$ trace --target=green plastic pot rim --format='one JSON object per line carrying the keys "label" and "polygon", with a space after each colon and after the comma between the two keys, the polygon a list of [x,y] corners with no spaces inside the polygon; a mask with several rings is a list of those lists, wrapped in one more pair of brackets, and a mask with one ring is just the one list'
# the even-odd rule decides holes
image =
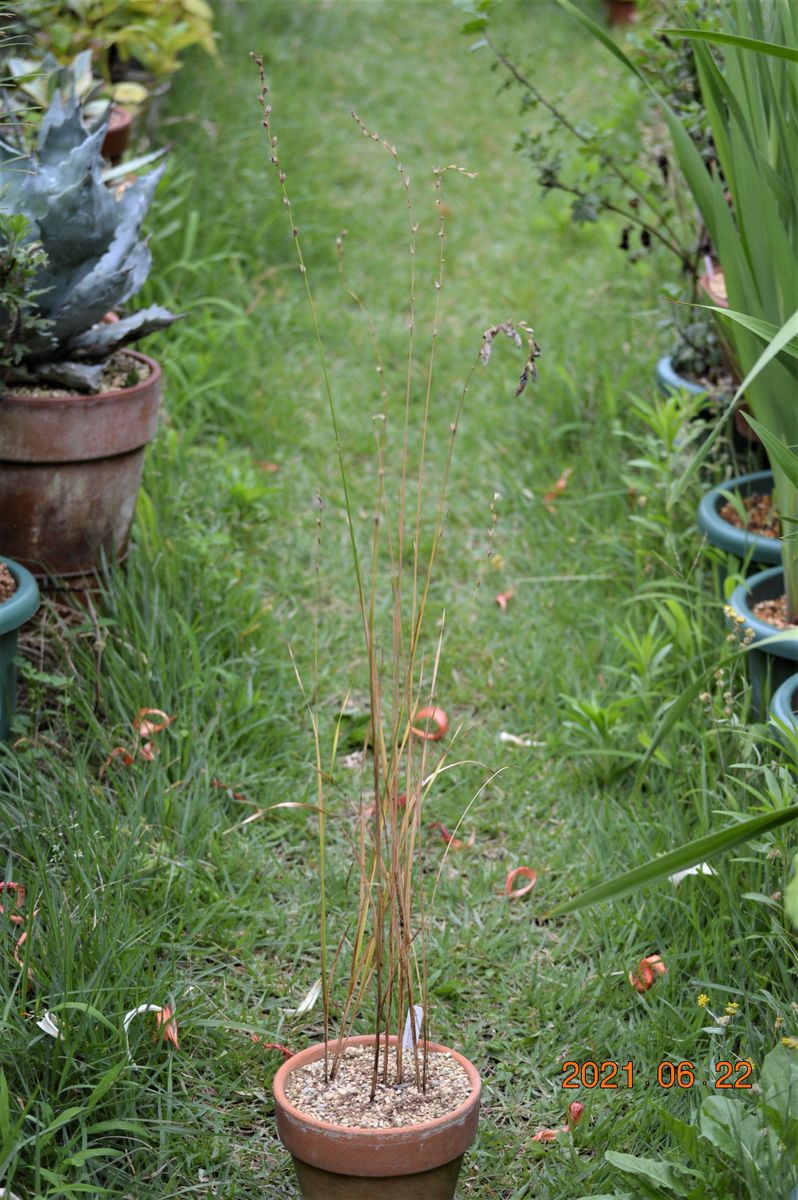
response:
{"label": "green plastic pot rim", "polygon": [[0,635],[15,631],[33,616],[39,607],[40,599],[39,588],[33,575],[24,567],[15,561],[0,555],[0,561],[8,567],[17,582],[17,589],[14,595],[0,605]]}
{"label": "green plastic pot rim", "polygon": [[773,471],[763,470],[731,478],[714,487],[701,498],[697,515],[697,526],[712,545],[741,559],[774,566],[781,562],[783,544],[781,538],[770,538],[738,528],[721,517],[719,509],[726,500],[725,493],[738,492],[744,496],[756,491],[772,493],[774,486]]}
{"label": "green plastic pot rim", "polygon": [[769,705],[769,718],[798,732],[798,714],[795,708],[795,704],[798,699],[798,672],[790,677],[775,690]]}
{"label": "green plastic pot rim", "polygon": [[682,391],[695,395],[708,395],[708,389],[678,374],[673,365],[672,355],[665,355],[658,360],[656,366],[656,378],[661,390],[665,394]]}
{"label": "green plastic pot rim", "polygon": [[[774,598],[784,593],[783,571],[781,567],[774,567],[753,575],[735,589],[729,601],[729,607],[743,618],[744,627],[751,629],[754,635],[753,646],[765,653],[787,660],[798,660],[798,627],[790,630],[780,630],[756,617],[752,612],[753,605],[761,600]],[[738,623],[731,617],[726,617],[730,626],[736,627]],[[759,646],[764,642],[768,644]]]}

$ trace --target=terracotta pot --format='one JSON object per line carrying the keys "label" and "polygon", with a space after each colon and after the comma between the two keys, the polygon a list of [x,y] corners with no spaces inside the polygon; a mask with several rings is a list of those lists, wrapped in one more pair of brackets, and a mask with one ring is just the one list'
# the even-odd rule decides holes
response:
{"label": "terracotta pot", "polygon": [[758,435],[746,420],[744,414],[751,411],[749,406],[745,401],[741,401],[738,405],[734,412],[734,423],[736,432],[746,441],[755,444],[761,444],[761,440]]}
{"label": "terracotta pot", "polygon": [[150,368],[149,376],[132,387],[93,395],[39,396],[11,394],[0,399],[0,542],[5,552],[31,570],[45,586],[81,590],[96,583],[96,571],[104,558],[124,557],[144,463],[145,446],[155,435],[161,398],[161,369],[157,363],[141,353],[125,350],[128,355]]}
{"label": "terracotta pot", "polygon": [[[285,1097],[285,1082],[292,1071],[323,1056],[324,1044],[316,1045],[292,1057],[279,1068],[273,1083],[278,1134],[293,1158],[300,1189],[305,1200],[413,1200],[453,1200],[462,1159],[476,1135],[481,1084],[477,1069],[459,1053],[429,1042],[430,1051],[444,1051],[458,1061],[467,1072],[473,1086],[468,1099],[450,1113],[424,1123],[404,1127],[380,1129],[338,1126],[301,1112]],[[373,1036],[347,1038],[346,1046],[373,1044]]]}
{"label": "terracotta pot", "polygon": [[117,165],[120,161],[129,144],[132,129],[133,117],[132,113],[116,104],[112,105],[106,133],[102,146],[102,155],[110,160],[113,165]]}
{"label": "terracotta pot", "polygon": [[637,18],[637,11],[636,0],[605,0],[605,4],[609,24],[614,25],[623,25],[633,23]]}

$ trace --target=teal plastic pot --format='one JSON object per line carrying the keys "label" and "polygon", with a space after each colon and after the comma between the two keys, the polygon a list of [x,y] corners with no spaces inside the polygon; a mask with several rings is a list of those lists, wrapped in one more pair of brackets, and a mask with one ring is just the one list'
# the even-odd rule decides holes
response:
{"label": "teal plastic pot", "polygon": [[697,518],[698,529],[704,534],[711,545],[735,557],[745,564],[751,563],[761,566],[777,565],[781,563],[782,551],[782,541],[778,538],[769,538],[737,528],[720,517],[720,510],[726,502],[727,497],[724,493],[735,492],[744,497],[753,493],[768,494],[772,492],[774,484],[772,472],[765,470],[735,477],[712,489],[700,501]]}
{"label": "teal plastic pot", "polygon": [[8,736],[11,720],[16,710],[16,669],[15,658],[19,628],[32,617],[39,607],[40,599],[37,583],[29,571],[14,561],[0,556],[0,561],[8,567],[17,582],[17,590],[11,598],[0,604],[0,740],[5,740]]}
{"label": "teal plastic pot", "polygon": [[683,391],[696,395],[706,394],[706,388],[678,374],[673,367],[671,356],[664,356],[658,360],[656,367],[656,380],[662,394],[666,396],[675,392]]}
{"label": "teal plastic pot", "polygon": [[792,730],[798,737],[798,671],[777,688],[772,697],[769,706],[769,715],[772,721],[776,721]]}
{"label": "teal plastic pot", "polygon": [[[751,649],[746,656],[752,695],[752,709],[755,719],[765,721],[767,717],[769,699],[798,669],[798,628],[781,631],[754,616],[752,609],[760,601],[778,598],[784,593],[784,575],[780,566],[753,575],[735,589],[729,602],[731,608],[743,618],[744,624],[739,623],[741,628],[751,629],[754,635]],[[767,640],[769,645],[757,648]]]}

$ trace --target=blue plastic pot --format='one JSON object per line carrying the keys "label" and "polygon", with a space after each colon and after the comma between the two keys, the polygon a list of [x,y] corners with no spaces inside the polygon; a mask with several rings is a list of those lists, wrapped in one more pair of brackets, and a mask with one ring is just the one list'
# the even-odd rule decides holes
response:
{"label": "blue plastic pot", "polygon": [[656,367],[656,379],[661,392],[666,396],[675,392],[683,391],[696,395],[706,394],[706,388],[678,374],[673,368],[671,356],[664,356],[658,360]]}
{"label": "blue plastic pot", "polygon": [[14,561],[0,556],[0,561],[8,567],[17,582],[17,590],[11,598],[0,604],[0,740],[5,740],[8,736],[11,720],[16,710],[16,693],[17,683],[15,658],[19,628],[34,615],[39,606],[40,599],[38,586],[30,572]]}
{"label": "blue plastic pot", "polygon": [[769,715],[771,720],[775,720],[791,729],[798,738],[798,673],[795,673],[777,688],[771,699],[769,707]]}
{"label": "blue plastic pot", "polygon": [[[743,618],[744,627],[753,631],[753,647],[746,656],[752,695],[752,708],[755,719],[766,720],[769,699],[798,670],[798,628],[781,631],[754,616],[752,609],[759,601],[779,598],[784,592],[784,575],[780,566],[753,575],[735,589],[729,602],[731,608]],[[756,648],[767,640],[769,645]]]}
{"label": "blue plastic pot", "polygon": [[744,497],[753,493],[770,494],[774,485],[772,472],[765,470],[733,478],[712,489],[700,501],[697,518],[698,528],[706,537],[710,544],[746,563],[775,566],[781,562],[782,552],[782,541],[778,538],[769,538],[737,528],[722,518],[719,513],[727,498],[724,493],[735,492]]}

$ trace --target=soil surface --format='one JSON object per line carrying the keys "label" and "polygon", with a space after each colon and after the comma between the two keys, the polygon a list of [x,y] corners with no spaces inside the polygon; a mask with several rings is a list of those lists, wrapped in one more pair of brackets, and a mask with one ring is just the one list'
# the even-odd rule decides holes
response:
{"label": "soil surface", "polygon": [[673,367],[677,374],[712,393],[716,393],[721,397],[731,397],[737,388],[733,377],[723,365],[709,367],[708,371],[700,375],[692,371],[679,367],[675,361]]}
{"label": "soil surface", "polygon": [[736,528],[745,530],[750,533],[773,539],[779,538],[781,534],[779,517],[772,507],[772,495],[753,493],[741,498],[747,514],[747,523],[744,523],[737,509],[728,501],[718,510],[721,517]]}
{"label": "soil surface", "polygon": [[788,622],[787,617],[786,595],[777,598],[761,601],[752,607],[753,614],[760,620],[772,625],[776,628],[785,630],[797,628],[796,624]]}
{"label": "soil surface", "polygon": [[5,563],[0,563],[0,604],[9,599],[15,594],[17,588],[17,584],[10,570]]}
{"label": "soil surface", "polygon": [[[140,382],[149,376],[150,370],[147,365],[134,358],[123,350],[111,356],[104,365],[100,388],[101,392],[120,390]],[[56,399],[79,394],[84,395],[88,398],[99,393],[78,393],[75,388],[60,387],[56,385],[42,384],[38,385],[21,383],[7,386],[4,390],[7,396],[30,396]]]}
{"label": "soil surface", "polygon": [[464,1102],[471,1092],[471,1081],[460,1063],[445,1053],[429,1054],[427,1090],[423,1093],[416,1089],[412,1051],[403,1053],[404,1082],[396,1083],[395,1051],[391,1050],[388,1062],[388,1083],[379,1082],[374,1102],[369,1101],[373,1063],[373,1048],[366,1046],[347,1047],[341,1060],[335,1079],[324,1085],[324,1058],[289,1073],[284,1092],[291,1103],[308,1115],[346,1127],[371,1128],[391,1128],[407,1126],[443,1116]]}

